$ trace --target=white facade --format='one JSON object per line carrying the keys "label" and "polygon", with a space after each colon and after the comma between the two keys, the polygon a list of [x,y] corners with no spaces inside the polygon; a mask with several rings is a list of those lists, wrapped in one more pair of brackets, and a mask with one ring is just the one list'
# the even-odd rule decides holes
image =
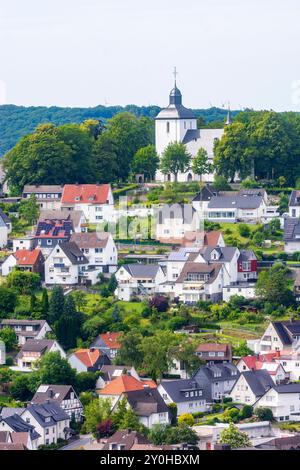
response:
{"label": "white facade", "polygon": [[0,365],[4,365],[6,362],[6,348],[5,344],[1,339],[0,342]]}
{"label": "white facade", "polygon": [[29,236],[28,237],[18,238],[12,240],[13,244],[13,251],[14,253],[19,250],[23,249],[30,250],[33,248],[34,238]]}
{"label": "white facade", "polygon": [[[255,403],[255,408],[262,407],[266,407],[271,409],[273,413],[274,418],[278,421],[300,421],[300,395],[299,391],[292,393],[278,393],[275,389],[271,388]],[[284,387],[282,385],[281,389]]]}
{"label": "white facade", "polygon": [[44,445],[49,445],[53,443],[57,443],[58,438],[65,439],[64,429],[70,427],[70,419],[62,420],[48,426],[43,427],[39,422],[32,414],[29,410],[30,409],[26,409],[21,415],[22,419],[28,423],[34,426],[35,430],[40,436],[37,441],[37,446]]}
{"label": "white facade", "polygon": [[[182,96],[175,83],[175,88],[171,91],[169,99],[169,106],[161,111],[156,118],[155,123],[155,144],[158,155],[161,156],[169,144],[175,142],[181,142],[185,144],[188,152],[194,157],[200,148],[204,148],[207,152],[211,164],[213,160],[213,148],[216,139],[220,139],[224,131],[223,129],[201,129],[197,130],[197,120],[191,111],[182,106]],[[178,174],[178,181],[183,182],[201,179],[198,175],[194,175],[190,166],[187,172]],[[174,181],[174,176],[170,174],[165,176],[161,171],[157,171],[156,178],[157,181]],[[213,181],[214,174],[202,175],[202,181]]]}
{"label": "white facade", "polygon": [[3,248],[7,246],[8,236],[9,231],[7,226],[1,219],[0,232],[0,248]]}
{"label": "white facade", "polygon": [[228,302],[232,296],[239,295],[237,296],[242,296],[248,299],[254,299],[255,297],[255,284],[249,284],[251,283],[244,285],[230,285],[223,287],[223,300],[224,302]]}
{"label": "white facade", "polygon": [[88,265],[84,261],[80,264],[73,264],[63,250],[59,244],[58,243],[54,249],[51,252],[45,262],[45,281],[46,285],[73,285],[79,283],[79,277],[83,266]]}
{"label": "white facade", "polygon": [[[188,413],[204,412],[208,411],[210,407],[206,404],[206,400],[199,397],[199,399],[195,400],[179,401],[176,402],[177,408],[177,416]],[[157,389],[160,394],[167,405],[174,403],[171,397],[165,389],[161,383]]]}
{"label": "white facade", "polygon": [[10,254],[3,262],[1,266],[1,275],[4,276],[8,276],[9,273],[13,271],[17,264],[17,260],[13,254]]}
{"label": "white facade", "polygon": [[[36,362],[37,361],[41,358],[41,354],[40,352],[32,351],[22,351],[22,352],[21,356],[17,358],[17,367],[12,366],[11,369],[16,371],[27,372],[31,372],[33,369]],[[66,358],[66,354],[64,350],[62,348],[57,342],[58,341],[54,341],[53,345],[46,351],[49,352],[59,352],[62,358]]]}
{"label": "white facade", "polygon": [[272,323],[270,323],[264,333],[260,341],[260,351],[261,353],[271,351],[280,351],[284,349],[286,349],[286,347],[282,342],[277,332]]}
{"label": "white facade", "polygon": [[229,395],[232,399],[234,402],[239,403],[245,404],[252,405],[255,403],[258,398],[253,392],[249,386],[248,383],[243,375],[240,375],[238,379],[232,389]]}
{"label": "white facade", "polygon": [[144,297],[151,296],[159,292],[159,287],[165,280],[165,274],[160,266],[154,278],[146,274],[139,277],[133,277],[124,267],[120,267],[116,274],[116,278],[118,282],[118,286],[115,293],[119,300],[130,301],[132,297],[136,296],[140,296]]}

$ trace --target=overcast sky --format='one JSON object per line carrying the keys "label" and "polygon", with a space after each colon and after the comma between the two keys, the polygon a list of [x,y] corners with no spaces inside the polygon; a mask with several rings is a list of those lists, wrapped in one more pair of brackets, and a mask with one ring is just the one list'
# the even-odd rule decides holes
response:
{"label": "overcast sky", "polygon": [[185,106],[196,108],[219,106],[230,100],[232,108],[251,107],[258,109],[291,110],[300,111],[300,0],[52,0],[0,0],[0,102],[26,105],[95,106],[99,104],[116,105],[134,104],[143,105],[156,104],[162,106],[167,104],[169,91],[173,84],[172,70],[176,64],[178,72],[177,83],[182,92]]}

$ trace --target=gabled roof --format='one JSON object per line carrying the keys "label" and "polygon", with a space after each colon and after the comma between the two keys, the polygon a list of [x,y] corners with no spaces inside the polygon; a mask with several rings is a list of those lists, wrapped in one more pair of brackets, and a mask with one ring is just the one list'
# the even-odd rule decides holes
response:
{"label": "gabled roof", "polygon": [[143,390],[144,386],[142,382],[129,375],[121,375],[108,384],[101,390],[99,392],[100,395],[120,395],[125,392],[133,391],[138,390]]}
{"label": "gabled roof", "polygon": [[83,233],[73,233],[71,237],[71,242],[75,242],[80,249],[86,248],[90,249],[91,248],[105,248],[109,239],[110,235],[110,233],[104,232],[87,232]]}
{"label": "gabled roof", "polygon": [[255,209],[259,208],[263,201],[263,197],[255,195],[243,196],[216,196],[212,197],[208,204],[208,209],[229,209],[233,210],[237,208],[242,209]]}
{"label": "gabled roof", "polygon": [[40,437],[40,436],[35,430],[34,426],[26,422],[25,421],[19,414],[14,414],[4,418],[2,416],[2,419],[13,431],[18,433],[21,432],[29,432],[32,440],[33,439],[34,440]]}
{"label": "gabled roof", "polygon": [[23,190],[23,194],[26,193],[62,193],[63,189],[63,186],[57,185],[25,185]]}
{"label": "gabled roof", "polygon": [[36,392],[31,401],[32,404],[39,404],[44,403],[48,398],[59,403],[65,400],[68,395],[72,392],[76,393],[71,385],[46,385],[42,384],[44,385],[40,385]]}
{"label": "gabled roof", "polygon": [[199,382],[199,378],[202,375],[206,376],[210,382],[218,382],[232,380],[236,380],[240,377],[240,372],[234,364],[228,363],[223,364],[222,362],[217,364],[209,364],[201,366],[194,374],[192,378],[193,379]]}
{"label": "gabled roof", "polygon": [[137,263],[139,264],[125,264],[119,269],[124,269],[134,278],[144,278],[155,279],[156,276],[161,267],[157,265],[145,264],[141,264]]}
{"label": "gabled roof", "polygon": [[[227,246],[223,247],[214,246],[204,246],[199,252],[204,259],[205,261],[210,262],[216,263],[229,262],[233,259],[238,249],[235,247],[231,247]],[[219,259],[211,259],[211,254],[214,250],[215,251],[219,254]]]}
{"label": "gabled roof", "polygon": [[[61,202],[64,204],[86,203],[89,204],[106,204],[109,197],[110,185],[108,184],[68,184],[64,186]],[[80,200],[76,200],[77,197]]]}
{"label": "gabled roof", "polygon": [[110,445],[114,444],[117,445],[122,445],[123,449],[126,450],[130,450],[134,444],[147,444],[149,443],[148,439],[136,431],[128,430],[123,430],[115,432],[111,437],[110,436],[107,440],[103,448],[103,450],[108,450],[110,449]]}
{"label": "gabled roof", "polygon": [[79,349],[73,353],[79,361],[83,363],[86,367],[93,367],[101,356],[103,355],[101,351],[97,349]]}
{"label": "gabled roof", "polygon": [[59,222],[70,220],[73,224],[76,228],[78,226],[81,220],[81,219],[85,220],[85,217],[83,211],[78,210],[74,210],[70,211],[66,209],[62,209],[60,210],[41,210],[40,213],[40,217],[38,223],[41,222],[45,222],[45,220],[49,220],[56,221],[56,222],[61,221]]}
{"label": "gabled roof", "polygon": [[186,262],[180,274],[175,282],[180,283],[187,281],[188,275],[192,273],[197,274],[205,274],[209,275],[208,281],[194,281],[197,282],[204,282],[208,284],[213,282],[216,278],[222,268],[221,264],[210,264],[191,262]]}
{"label": "gabled roof", "polygon": [[52,347],[55,342],[55,340],[41,339],[40,340],[36,339],[28,339],[22,347],[20,352],[25,352],[23,351],[32,352],[38,352],[43,353],[47,351]]}
{"label": "gabled roof", "polygon": [[150,416],[154,413],[167,413],[169,410],[163,399],[157,390],[158,389],[144,388],[144,389],[125,392],[128,402],[131,407],[135,412],[139,416]]}
{"label": "gabled roof", "polygon": [[121,332],[108,332],[106,333],[100,334],[99,337],[105,344],[108,348],[113,349],[119,349],[121,348],[121,344],[119,341],[120,338],[122,334]]}
{"label": "gabled roof", "polygon": [[56,246],[58,246],[61,248],[64,253],[68,258],[73,265],[78,265],[87,264],[89,263],[88,259],[84,256],[82,252],[75,242],[65,242],[60,244]]}
{"label": "gabled roof", "polygon": [[298,218],[291,218],[289,217],[284,220],[284,241],[287,242],[292,242],[290,241],[299,242],[300,244],[300,219]]}
{"label": "gabled roof", "polygon": [[17,260],[17,265],[22,266],[33,266],[37,263],[39,258],[41,255],[41,250],[38,248],[34,248],[36,249],[30,250],[24,249],[18,250],[13,254],[14,256]]}
{"label": "gabled roof", "polygon": [[[202,399],[210,400],[210,395],[209,391],[205,385],[199,383],[195,380],[191,379],[179,379],[177,380],[162,380],[160,384],[163,387],[174,403],[178,403],[194,401],[198,401]],[[184,393],[188,391],[202,391],[202,396],[197,396],[192,397],[190,396],[186,397]]]}
{"label": "gabled roof", "polygon": [[239,259],[238,257],[238,262],[242,262],[246,261],[257,260],[257,259],[253,251],[252,250],[248,250],[242,249],[240,251]]}
{"label": "gabled roof", "polygon": [[43,403],[39,404],[32,404],[27,407],[26,411],[31,413],[33,417],[37,420],[42,427],[48,427],[57,423],[57,422],[69,420],[69,416],[59,405],[59,404],[52,400],[48,400]]}
{"label": "gabled roof", "polygon": [[202,343],[200,344],[199,344],[196,350],[196,352],[222,352],[227,353],[231,351],[231,345],[226,343]]}
{"label": "gabled roof", "polygon": [[247,382],[250,388],[256,397],[259,397],[265,394],[266,391],[274,386],[274,383],[268,372],[265,370],[252,370],[250,371],[246,371],[241,373]]}
{"label": "gabled roof", "polygon": [[284,345],[290,346],[293,342],[293,340],[292,336],[295,335],[300,335],[300,321],[298,320],[295,320],[291,321],[275,321],[271,323],[274,327],[279,337],[283,344]]}
{"label": "gabled roof", "polygon": [[64,238],[68,241],[74,229],[73,227],[73,223],[71,219],[64,220],[46,219],[38,222],[35,234],[35,238],[44,238],[59,239]]}
{"label": "gabled roof", "polygon": [[40,329],[45,325],[46,321],[44,320],[39,320],[19,319],[5,319],[1,321],[0,320],[0,324],[3,325],[13,326],[15,325],[34,326],[39,326],[39,330]]}

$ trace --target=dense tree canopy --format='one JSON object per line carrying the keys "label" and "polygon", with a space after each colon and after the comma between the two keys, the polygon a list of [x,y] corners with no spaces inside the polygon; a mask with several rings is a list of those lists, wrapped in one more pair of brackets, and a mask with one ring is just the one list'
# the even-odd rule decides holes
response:
{"label": "dense tree canopy", "polygon": [[170,173],[174,175],[175,182],[177,182],[178,172],[186,172],[190,164],[191,156],[188,152],[184,144],[176,142],[171,142],[166,148],[163,153],[161,158],[160,167],[163,174]]}

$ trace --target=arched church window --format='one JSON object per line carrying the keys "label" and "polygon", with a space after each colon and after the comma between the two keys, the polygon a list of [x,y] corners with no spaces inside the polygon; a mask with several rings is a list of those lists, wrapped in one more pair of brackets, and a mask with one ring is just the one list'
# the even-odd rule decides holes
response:
{"label": "arched church window", "polygon": [[168,134],[170,131],[170,124],[168,121],[166,124],[166,130]]}

